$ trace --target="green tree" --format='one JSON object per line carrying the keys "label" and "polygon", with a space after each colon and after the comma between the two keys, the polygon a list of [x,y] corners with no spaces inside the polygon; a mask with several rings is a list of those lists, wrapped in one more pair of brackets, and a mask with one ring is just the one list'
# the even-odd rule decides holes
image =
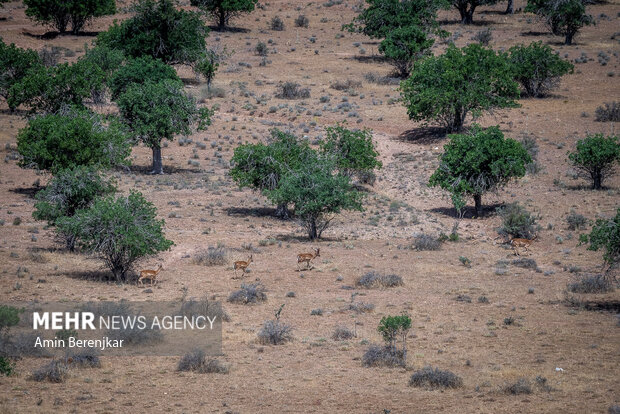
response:
{"label": "green tree", "polygon": [[593,18],[586,13],[585,0],[528,0],[525,11],[537,14],[546,24],[554,35],[564,36],[566,45],[571,45],[574,37],[583,26],[594,24]]}
{"label": "green tree", "polygon": [[482,216],[482,194],[500,188],[509,182],[512,178],[524,176],[526,172],[525,165],[531,162],[531,157],[519,142],[509,138],[505,139],[503,134],[497,126],[484,129],[475,124],[468,133],[451,135],[449,143],[444,146],[444,152],[440,157],[440,165],[430,178],[429,186],[438,186],[450,193],[454,205],[459,213],[465,205],[464,196],[469,195],[474,197],[476,215]]}
{"label": "green tree", "polygon": [[351,177],[355,174],[361,174],[372,171],[376,168],[381,168],[382,164],[377,158],[379,154],[376,150],[372,140],[372,131],[367,129],[361,130],[350,130],[346,128],[340,123],[335,126],[326,128],[327,138],[320,143],[320,149],[325,155],[333,157],[339,172],[347,177]]}
{"label": "green tree", "polygon": [[137,261],[144,257],[153,255],[167,250],[173,245],[172,241],[165,239],[163,231],[164,221],[156,219],[156,208],[139,193],[133,191],[127,196],[121,196],[117,198],[107,197],[98,199],[87,209],[80,210],[70,217],[61,217],[56,221],[57,229],[61,234],[72,234],[77,240],[79,245],[83,250],[99,257],[112,272],[118,283],[128,280],[128,273]]}
{"label": "green tree", "polygon": [[404,314],[399,316],[383,316],[377,329],[382,336],[387,346],[392,352],[396,351],[396,344],[399,337],[400,337],[402,346],[402,358],[403,362],[406,362],[406,352],[407,354],[406,341],[407,335],[411,327],[412,320],[408,315]]}
{"label": "green tree", "polygon": [[191,5],[199,8],[212,18],[214,19],[218,26],[218,30],[223,30],[228,26],[230,19],[238,16],[244,13],[251,13],[254,9],[259,0],[190,0]]}
{"label": "green tree", "polygon": [[335,172],[336,167],[332,161],[317,156],[308,160],[304,168],[290,171],[282,177],[277,188],[267,191],[268,197],[276,204],[294,204],[295,217],[306,230],[310,240],[320,238],[324,230],[329,226],[335,215],[345,210],[353,210],[362,211],[362,201],[363,194],[355,190],[351,185],[350,178]]}
{"label": "green tree", "polygon": [[87,166],[98,166],[106,168],[125,163],[131,149],[119,123],[112,120],[107,122],[100,116],[85,110],[80,110],[72,108],[59,113],[40,116],[30,119],[27,126],[19,131],[17,139],[18,151],[23,157],[19,165],[26,168],[33,168],[50,171],[54,174],[64,169],[82,165]]}
{"label": "green tree", "polygon": [[609,266],[608,270],[616,266],[620,261],[620,208],[618,208],[615,217],[608,220],[604,219],[598,219],[594,225],[590,234],[582,234],[580,237],[580,243],[590,243],[588,250],[597,251],[602,248],[606,251],[603,256],[605,263]]}
{"label": "green tree", "polygon": [[159,59],[155,59],[150,56],[145,56],[141,57],[128,59],[127,62],[111,75],[108,83],[111,93],[112,99],[115,100],[132,85],[137,84],[143,84],[147,82],[157,83],[164,80],[171,80],[177,82],[181,88],[182,83],[174,68],[164,63]]}
{"label": "green tree", "polygon": [[104,87],[105,75],[102,70],[91,62],[86,60],[81,60],[71,65],[66,63],[47,68],[41,65],[31,68],[20,81],[11,86],[7,101],[10,108],[14,109],[21,105],[29,106],[31,112],[44,113],[53,113],[68,105],[80,107],[84,107],[83,101],[92,95],[94,91],[101,91]]}
{"label": "green tree", "polygon": [[568,154],[569,161],[583,176],[592,179],[592,188],[598,190],[602,189],[602,185],[604,180],[615,172],[615,166],[620,160],[620,144],[618,140],[618,136],[613,135],[606,137],[602,134],[596,134],[594,135],[589,135],[584,139],[577,142],[575,151]]}
{"label": "green tree", "polygon": [[[244,144],[235,148],[231,161],[232,167],[230,171],[230,175],[240,188],[247,187],[267,195],[267,191],[277,189],[283,176],[290,171],[295,171],[304,167],[307,161],[314,153],[306,141],[301,141],[292,134],[274,128],[271,132],[271,138],[267,144]],[[276,216],[283,218],[288,218],[287,202],[282,202],[277,205]]]}
{"label": "green tree", "polygon": [[458,132],[462,130],[467,115],[471,113],[475,118],[484,112],[495,108],[516,107],[515,99],[519,97],[519,85],[513,80],[508,60],[504,54],[496,54],[493,50],[485,48],[479,44],[472,44],[462,49],[457,48],[453,45],[449,46],[444,54],[436,57],[432,56],[421,61],[416,64],[409,78],[401,83],[401,95],[410,119],[418,121],[423,120],[432,120],[442,122],[449,132]]}
{"label": "green tree", "polygon": [[42,24],[50,25],[61,33],[66,32],[67,26],[71,21],[73,34],[79,33],[87,22],[93,18],[114,14],[116,11],[115,0],[23,0],[26,7],[25,12],[27,16]]}
{"label": "green tree", "polygon": [[167,64],[184,64],[191,65],[199,60],[203,56],[206,49],[206,40],[209,30],[207,26],[202,22],[199,13],[176,9],[172,0],[139,0],[135,7],[135,12],[134,16],[120,23],[114,23],[107,31],[100,34],[97,39],[97,44],[124,51],[126,56],[137,57],[148,55]]}
{"label": "green tree", "polygon": [[429,36],[420,26],[412,25],[407,27],[396,28],[389,33],[385,39],[381,41],[378,49],[380,53],[387,57],[398,72],[400,78],[406,78],[410,73],[415,61],[420,59],[430,53],[430,49],[434,42]]}
{"label": "green tree", "polygon": [[165,80],[158,83],[148,82],[141,84],[131,84],[123,94],[118,97],[117,102],[122,119],[131,134],[136,141],[140,141],[152,149],[153,154],[152,169],[152,174],[163,174],[163,169],[161,151],[161,139],[173,140],[176,134],[190,134],[192,125],[197,125],[198,130],[205,130],[211,122],[212,111],[207,108],[198,108],[193,98],[184,92],[178,82],[171,80]]}
{"label": "green tree", "polygon": [[90,76],[93,81],[91,88],[91,98],[94,103],[104,103],[106,100],[106,94],[110,78],[121,65],[125,59],[124,55],[121,51],[102,46],[99,46],[91,49],[85,47],[85,54],[79,58],[78,63]]}
{"label": "green tree", "polygon": [[[38,220],[46,220],[51,227],[60,217],[72,217],[78,210],[88,208],[94,200],[115,191],[115,187],[110,180],[104,178],[98,170],[90,166],[78,166],[62,170],[50,180],[45,188],[37,193],[35,197],[37,201],[33,217]],[[68,249],[73,252],[75,245],[74,236],[70,235],[61,235]]]}
{"label": "green tree", "polygon": [[509,59],[514,75],[515,80],[520,83],[528,96],[541,97],[558,85],[561,76],[573,72],[573,65],[560,57],[550,46],[541,44],[543,42],[534,42],[527,46],[519,45],[513,47],[509,49]]}
{"label": "green tree", "polygon": [[29,70],[35,67],[42,66],[42,63],[36,51],[29,49],[22,49],[16,46],[12,43],[8,46],[0,37],[0,96],[8,99],[10,88],[16,83],[21,81],[26,75]]}

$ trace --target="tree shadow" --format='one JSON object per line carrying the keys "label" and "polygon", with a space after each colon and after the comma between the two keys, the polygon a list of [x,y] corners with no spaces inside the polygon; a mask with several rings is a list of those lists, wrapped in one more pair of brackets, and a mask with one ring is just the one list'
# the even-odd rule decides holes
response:
{"label": "tree shadow", "polygon": [[59,36],[69,36],[90,37],[94,37],[98,36],[101,32],[97,31],[81,31],[76,34],[69,32],[61,33],[57,31],[48,31],[43,34],[39,34],[33,33],[24,29],[22,32],[23,35],[41,40],[51,40],[56,38]]}
{"label": "tree shadow", "polygon": [[520,35],[523,37],[528,37],[545,36],[549,34],[548,32],[535,31],[529,30],[531,31],[523,32]]}
{"label": "tree shadow", "polygon": [[322,236],[320,239],[310,240],[307,235],[278,234],[274,238],[279,241],[286,242],[293,242],[313,244],[318,244],[322,242],[340,242],[344,240],[340,238],[328,237]]}
{"label": "tree shadow", "polygon": [[212,25],[208,28],[212,31],[219,33],[249,33],[250,29],[239,27],[235,27],[227,26],[224,28],[220,29],[219,26]]}
{"label": "tree shadow", "polygon": [[[117,284],[116,278],[114,276],[109,270],[105,270],[93,270],[87,271],[83,270],[67,271],[60,273],[56,273],[57,276],[63,275],[71,279],[93,281],[105,283],[112,283]],[[126,275],[127,279],[124,283],[121,283],[126,285],[133,284],[137,281],[137,275],[132,272]]]}
{"label": "tree shadow", "polygon": [[445,19],[437,21],[441,25],[460,25],[464,27],[478,26],[486,26],[502,24],[500,22],[475,20],[470,24],[468,25],[462,24],[460,19],[452,20],[454,19]]}
{"label": "tree shadow", "polygon": [[445,128],[441,127],[422,127],[405,131],[398,136],[398,140],[422,144],[434,144],[439,142],[443,140],[447,137],[447,132]]}
{"label": "tree shadow", "polygon": [[[495,213],[497,208],[501,207],[505,205],[505,203],[498,203],[494,204],[488,205],[483,205],[482,210],[482,215],[477,217],[474,206],[466,206],[462,211],[463,213],[462,218],[467,219],[492,217]],[[431,212],[440,214],[445,216],[454,218],[458,217],[456,209],[453,207],[438,207],[430,209]]]}
{"label": "tree shadow", "polygon": [[238,217],[277,217],[276,212],[276,208],[264,207],[229,207],[224,210],[229,216]]}
{"label": "tree shadow", "polygon": [[24,195],[30,198],[34,199],[36,194],[36,193],[45,188],[46,187],[40,186],[35,186],[31,187],[18,187],[10,189],[8,190],[16,194]]}
{"label": "tree shadow", "polygon": [[150,174],[152,170],[152,166],[136,165],[131,165],[124,167],[120,167],[121,171],[129,172],[138,173],[146,175],[150,175],[154,177],[161,177],[167,175],[177,174],[184,173],[199,174],[203,172],[202,170],[177,167],[169,166],[163,166],[164,174]]}
{"label": "tree shadow", "polygon": [[351,57],[346,57],[343,59],[351,60],[355,60],[361,63],[385,63],[389,61],[385,56],[375,55],[356,55]]}
{"label": "tree shadow", "polygon": [[9,108],[4,108],[0,109],[0,114],[8,115],[12,115],[27,116],[30,112],[26,110],[20,109],[16,109],[12,110]]}

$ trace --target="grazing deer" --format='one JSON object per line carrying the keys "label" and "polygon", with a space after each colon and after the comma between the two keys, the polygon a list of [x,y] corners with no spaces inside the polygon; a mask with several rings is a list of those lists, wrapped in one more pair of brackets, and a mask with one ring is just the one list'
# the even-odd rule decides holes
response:
{"label": "grazing deer", "polygon": [[250,264],[253,260],[253,256],[251,254],[248,260],[249,261],[236,261],[233,266],[235,273],[235,279],[237,275],[236,273],[237,269],[242,269],[243,273],[243,275],[245,275],[246,269]]}
{"label": "grazing deer", "polygon": [[163,267],[160,263],[157,270],[148,270],[148,269],[140,271],[140,276],[138,280],[139,285],[143,285],[143,280],[146,279],[150,280],[151,287],[156,281],[156,279],[158,274],[162,268]]}
{"label": "grazing deer", "polygon": [[532,238],[533,239],[515,238],[511,239],[510,242],[509,242],[518,257],[520,254],[518,248],[523,248],[526,250],[525,251],[529,252],[529,247],[533,242],[533,241],[537,239],[537,235]]}
{"label": "grazing deer", "polygon": [[306,265],[307,270],[310,266],[310,262],[315,258],[320,256],[320,249],[316,248],[318,249],[314,249],[315,253],[314,254],[310,253],[302,253],[298,254],[297,258],[297,262],[298,270],[300,270],[299,267],[300,263],[301,263],[305,262],[307,266]]}

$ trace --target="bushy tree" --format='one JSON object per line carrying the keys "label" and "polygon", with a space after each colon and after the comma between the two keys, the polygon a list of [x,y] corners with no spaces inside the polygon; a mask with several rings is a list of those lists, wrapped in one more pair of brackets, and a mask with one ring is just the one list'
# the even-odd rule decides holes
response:
{"label": "bushy tree", "polygon": [[580,236],[580,243],[590,243],[588,250],[597,251],[602,248],[606,251],[603,256],[605,263],[609,266],[608,270],[616,266],[620,261],[620,208],[618,208],[614,217],[608,220],[604,219],[598,219],[594,225],[590,234],[584,234]]}
{"label": "bushy tree", "polygon": [[442,5],[435,1],[417,0],[366,0],[367,6],[350,24],[344,25],[343,29],[364,34],[374,39],[383,39],[379,47],[379,51],[384,54],[397,69],[400,76],[405,77],[409,74],[414,61],[425,55],[433,44],[434,40],[430,38],[432,34],[444,36],[445,32],[440,30],[436,19],[437,11]]}
{"label": "bushy tree", "polygon": [[71,65],[66,63],[51,67],[36,66],[29,70],[23,78],[9,89],[9,95],[7,101],[10,108],[14,109],[21,105],[29,106],[31,112],[44,113],[51,113],[56,112],[64,106],[69,105],[73,106],[84,107],[83,102],[86,98],[92,95],[94,91],[103,90],[105,75],[101,69],[88,60],[81,60]]}
{"label": "bushy tree", "polygon": [[593,135],[589,135],[584,139],[577,142],[575,151],[568,154],[569,162],[584,176],[592,180],[592,188],[598,190],[602,189],[603,181],[608,177],[614,173],[615,166],[620,160],[620,143],[617,136],[614,135],[606,137],[602,134],[597,134]]}
{"label": "bushy tree", "polygon": [[465,205],[464,196],[469,195],[474,197],[476,215],[482,215],[482,194],[500,188],[509,182],[512,178],[523,177],[526,172],[525,165],[531,162],[531,157],[519,142],[505,137],[497,126],[484,129],[475,124],[468,133],[451,135],[449,143],[444,146],[444,152],[440,157],[440,165],[430,178],[429,186],[438,186],[450,193],[455,208],[460,212]]}
{"label": "bushy tree", "polygon": [[321,237],[323,231],[329,226],[335,215],[345,210],[362,210],[361,202],[363,195],[352,187],[349,178],[336,172],[336,167],[332,161],[319,157],[309,159],[303,169],[293,170],[282,177],[277,188],[267,191],[268,196],[275,204],[294,204],[295,217],[302,225],[306,229],[309,239],[313,240]]}
{"label": "bushy tree", "polygon": [[27,126],[18,133],[17,142],[18,150],[21,155],[20,166],[24,167],[50,171],[55,174],[61,170],[82,165],[108,167],[123,164],[130,154],[131,149],[119,123],[112,120],[107,122],[100,116],[89,111],[72,108],[67,108],[61,112],[37,117],[30,119]]}
{"label": "bushy tree", "polygon": [[254,9],[259,0],[190,0],[191,5],[199,8],[212,18],[217,24],[218,30],[223,30],[228,26],[230,19],[238,16],[244,13],[251,13]]}
{"label": "bushy tree", "polygon": [[541,97],[559,84],[560,77],[568,73],[572,73],[573,65],[560,57],[550,46],[541,44],[543,42],[534,42],[527,46],[519,45],[513,47],[509,49],[509,59],[514,75],[515,80],[520,83],[528,96]]}
{"label": "bushy tree", "polygon": [[205,39],[208,35],[209,29],[201,20],[199,13],[176,9],[172,0],[139,0],[135,7],[135,12],[134,16],[120,23],[114,23],[107,31],[100,34],[97,39],[97,44],[124,51],[126,56],[137,57],[148,55],[167,64],[192,64],[202,57],[206,49],[206,43]]}
{"label": "bushy tree", "polygon": [[176,134],[190,134],[192,126],[196,125],[200,131],[210,126],[212,111],[207,108],[198,108],[193,98],[184,92],[181,85],[173,80],[165,80],[157,83],[149,82],[142,84],[131,84],[123,94],[118,97],[117,102],[122,119],[131,135],[136,141],[140,141],[152,149],[153,154],[152,169],[152,174],[163,174],[163,169],[161,151],[161,139],[173,140]]}
{"label": "bushy tree", "polygon": [[103,46],[99,46],[90,49],[86,46],[85,54],[79,58],[79,63],[97,75],[101,81],[97,81],[91,88],[91,100],[96,103],[101,103],[105,102],[106,91],[111,77],[121,65],[125,59],[124,55],[122,51],[113,49]]}
{"label": "bushy tree", "polygon": [[59,233],[73,235],[77,240],[78,244],[83,250],[99,257],[112,272],[118,282],[126,281],[130,270],[137,261],[146,256],[150,256],[169,249],[173,245],[172,241],[165,239],[163,231],[164,221],[156,219],[156,208],[139,193],[133,191],[127,196],[121,196],[116,199],[110,196],[98,199],[89,208],[77,211],[73,216],[59,218],[56,223]]}
{"label": "bushy tree", "polygon": [[382,164],[377,158],[379,154],[376,150],[372,140],[372,133],[369,129],[359,130],[351,130],[346,128],[341,123],[335,126],[326,128],[326,139],[320,142],[320,147],[322,152],[328,156],[333,157],[339,172],[347,177],[351,177],[355,174],[361,174],[373,171],[376,168],[381,168]]}
{"label": "bushy tree", "polygon": [[65,33],[69,22],[72,26],[72,33],[75,34],[79,33],[87,22],[93,18],[108,15],[113,15],[116,11],[115,0],[23,0],[26,7],[26,15],[38,22],[43,24],[50,25],[61,33]]}
{"label": "bushy tree", "polygon": [[12,43],[8,46],[0,37],[0,96],[8,99],[10,88],[16,83],[21,81],[26,75],[29,69],[43,65],[36,51],[29,49],[22,49],[16,46]]}
{"label": "bushy tree", "polygon": [[[35,197],[37,201],[33,217],[38,220],[46,220],[50,226],[55,225],[57,220],[63,217],[72,217],[78,210],[88,208],[95,199],[115,191],[115,187],[109,179],[104,178],[98,170],[90,166],[77,166],[62,170],[50,180],[45,188],[37,193]],[[74,251],[75,241],[73,235],[61,235],[68,249]]]}
{"label": "bushy tree", "polygon": [[416,64],[409,78],[401,83],[401,95],[410,119],[417,121],[430,120],[441,122],[449,132],[458,132],[462,130],[467,115],[471,113],[475,118],[484,112],[495,108],[516,107],[515,99],[519,97],[519,86],[512,78],[509,64],[505,55],[499,54],[478,44],[472,44],[462,49],[450,45],[443,55],[429,57]]}
{"label": "bushy tree", "polygon": [[150,56],[145,56],[141,57],[128,59],[127,62],[111,74],[108,84],[111,92],[112,99],[115,100],[132,85],[137,84],[143,84],[147,82],[157,83],[164,80],[171,80],[177,82],[181,88],[183,86],[174,68],[164,63],[159,59],[155,59]]}
{"label": "bushy tree", "polygon": [[[271,138],[267,144],[244,144],[235,148],[231,161],[232,167],[229,173],[233,179],[241,188],[248,187],[267,195],[267,191],[277,189],[282,178],[287,172],[301,169],[306,165],[306,161],[314,154],[306,141],[301,141],[293,134],[284,132],[274,128],[271,132]],[[287,202],[281,202],[277,208],[276,215],[283,218],[288,218]]]}
{"label": "bushy tree", "polygon": [[380,53],[387,57],[398,72],[398,75],[402,78],[406,78],[410,73],[415,61],[420,59],[430,53],[430,49],[435,41],[429,37],[428,33],[419,26],[412,25],[400,28],[396,28],[389,33],[385,39],[381,41],[378,49]]}
{"label": "bushy tree", "polygon": [[407,314],[396,316],[386,316],[382,317],[377,329],[382,336],[388,347],[394,351],[396,350],[396,344],[399,337],[400,337],[402,345],[403,361],[406,361],[406,339],[412,323],[411,319]]}
{"label": "bushy tree", "polygon": [[574,37],[583,26],[586,26],[594,23],[593,17],[586,13],[586,0],[528,0],[525,11],[534,13],[541,17],[554,35],[564,36],[566,45],[571,45]]}

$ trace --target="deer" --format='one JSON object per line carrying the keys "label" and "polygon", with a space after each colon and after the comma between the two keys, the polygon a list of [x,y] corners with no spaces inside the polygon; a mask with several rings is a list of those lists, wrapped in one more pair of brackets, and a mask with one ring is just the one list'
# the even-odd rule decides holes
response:
{"label": "deer", "polygon": [[163,265],[159,264],[157,270],[150,270],[146,269],[140,271],[140,276],[138,279],[138,283],[143,286],[143,280],[146,279],[150,280],[151,287],[156,281],[156,279],[158,274],[161,270]]}
{"label": "deer", "polygon": [[299,267],[300,263],[306,262],[306,268],[309,269],[310,267],[310,263],[314,258],[319,257],[320,257],[320,249],[316,248],[318,249],[314,249],[315,253],[302,253],[298,254],[297,258],[297,262],[298,270],[300,270]]}
{"label": "deer", "polygon": [[538,236],[537,235],[532,238],[533,239],[517,238],[512,238],[509,242],[515,252],[515,255],[520,256],[520,254],[518,248],[523,248],[526,250],[525,251],[529,252],[529,247]]}
{"label": "deer", "polygon": [[247,261],[235,261],[233,266],[235,273],[235,279],[237,275],[236,273],[237,269],[242,269],[243,273],[243,275],[245,275],[246,269],[253,261],[253,257],[251,254],[249,258]]}

